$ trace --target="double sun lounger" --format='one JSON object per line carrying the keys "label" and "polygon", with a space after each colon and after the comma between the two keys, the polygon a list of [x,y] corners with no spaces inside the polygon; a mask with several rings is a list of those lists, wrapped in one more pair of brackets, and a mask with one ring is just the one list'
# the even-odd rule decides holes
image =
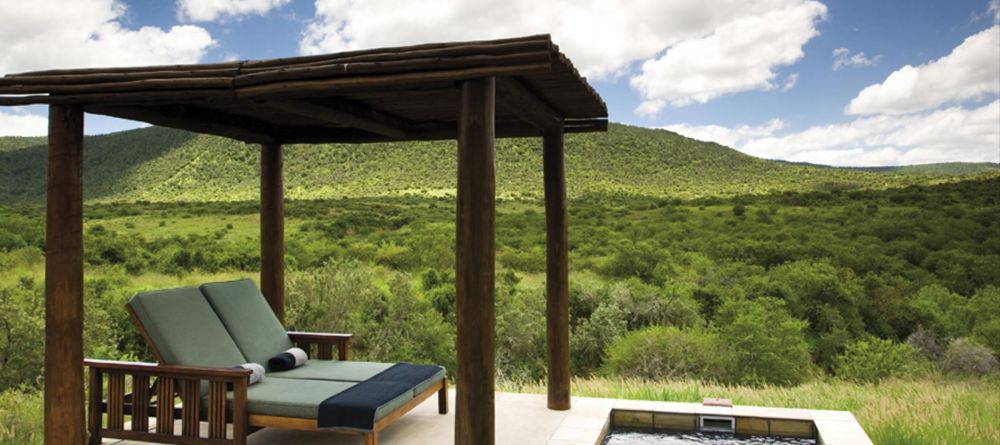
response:
{"label": "double sun lounger", "polygon": [[[326,430],[364,435],[366,445],[378,444],[378,432],[437,392],[440,413],[447,413],[447,382],[444,369],[436,366],[348,361],[350,335],[291,332],[285,330],[252,280],[244,280],[137,294],[127,305],[133,321],[158,359],[159,364],[86,360],[90,379],[89,427],[91,444],[99,444],[102,437],[182,444],[245,444],[247,435],[258,429],[268,427],[300,430]],[[267,368],[268,360],[297,345],[308,352],[313,345],[317,349],[302,366],[283,371],[269,370],[261,382],[248,384],[250,371],[239,366],[253,362]],[[132,393],[126,393],[126,376],[132,376]],[[175,420],[181,420],[180,435],[175,434]],[[125,415],[131,416],[131,428],[125,428]],[[155,431],[149,428],[150,416],[156,419]],[[201,422],[208,422],[207,432],[201,432]],[[332,359],[335,346],[339,359]],[[231,434],[227,434],[227,424],[231,424]],[[182,405],[175,405],[178,395]],[[103,391],[106,379],[107,398]]]}

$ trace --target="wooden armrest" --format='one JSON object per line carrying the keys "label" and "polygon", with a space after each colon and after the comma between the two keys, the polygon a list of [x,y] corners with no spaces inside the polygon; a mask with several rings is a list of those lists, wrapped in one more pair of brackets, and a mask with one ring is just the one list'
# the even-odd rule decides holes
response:
{"label": "wooden armrest", "polygon": [[294,343],[307,345],[314,344],[319,345],[319,359],[332,359],[332,353],[330,350],[330,345],[338,345],[339,360],[345,361],[349,359],[349,342],[353,338],[353,334],[341,333],[329,333],[297,332],[287,332],[289,337]]}
{"label": "wooden armrest", "polygon": [[[160,443],[230,445],[245,444],[248,426],[247,398],[250,370],[242,368],[216,368],[189,366],[165,365],[154,363],[83,359],[83,365],[89,368],[88,423],[89,443],[101,443],[102,437]],[[208,420],[207,438],[200,438],[201,422]],[[126,379],[132,377],[133,393],[126,393]],[[232,423],[233,439],[227,440],[227,423]],[[156,418],[155,433],[150,431],[150,418]],[[175,434],[175,423],[180,418],[180,435]],[[203,381],[209,381],[207,394],[202,393]],[[131,416],[131,427],[126,429],[126,416]],[[227,407],[231,407],[231,420],[227,420]],[[107,380],[107,399],[104,398],[105,380]],[[175,403],[178,395],[182,402],[179,408]],[[157,380],[150,386],[152,378]],[[227,398],[230,392],[232,401]]]}
{"label": "wooden armrest", "polygon": [[84,365],[88,367],[103,371],[120,371],[127,374],[188,379],[197,379],[215,381],[231,381],[246,380],[252,372],[248,369],[238,368],[217,368],[171,365],[162,365],[155,363],[114,361],[108,360],[84,359]]}

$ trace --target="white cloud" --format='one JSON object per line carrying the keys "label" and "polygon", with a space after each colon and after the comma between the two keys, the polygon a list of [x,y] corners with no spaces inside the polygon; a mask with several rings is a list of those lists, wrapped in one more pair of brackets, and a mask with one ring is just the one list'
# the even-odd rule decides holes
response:
{"label": "white cloud", "polygon": [[213,21],[225,17],[240,17],[248,15],[263,15],[274,9],[286,5],[291,0],[177,0],[178,15],[182,20],[197,21]]}
{"label": "white cloud", "polygon": [[633,0],[627,3],[597,0],[509,0],[502,2],[486,0],[431,0],[408,2],[392,0],[315,0],[317,15],[304,34],[300,43],[301,52],[311,54],[425,42],[497,38],[551,32],[554,40],[584,74],[596,78],[608,78],[627,74],[632,63],[655,57],[664,50],[687,40],[704,38],[720,27],[745,17],[753,17],[784,10],[787,6],[804,4],[805,0],[715,0],[711,2],[692,2],[688,0]]}
{"label": "white cloud", "polygon": [[785,92],[789,91],[794,88],[797,84],[799,77],[799,73],[792,73],[786,78],[783,88],[782,86],[782,91]]}
{"label": "white cloud", "polygon": [[852,54],[848,48],[837,48],[833,50],[833,70],[840,70],[841,68],[854,66],[858,67],[871,66],[877,65],[881,59],[882,55],[876,55],[872,57],[867,57],[864,52],[860,52]]}
{"label": "white cloud", "polygon": [[777,117],[760,126],[752,126],[742,125],[735,127],[727,127],[716,125],[705,125],[701,126],[685,124],[669,125],[661,128],[695,139],[703,141],[714,142],[729,147],[740,147],[749,141],[759,138],[768,137],[785,127],[785,122]]}
{"label": "white cloud", "polygon": [[762,14],[742,16],[720,26],[707,36],[683,41],[669,48],[661,57],[643,62],[641,73],[631,78],[631,85],[640,92],[645,102],[636,110],[642,114],[656,113],[665,105],[682,106],[694,103],[704,103],[722,95],[751,90],[769,90],[775,88],[776,67],[791,65],[803,57],[803,45],[818,33],[815,23],[825,16],[827,9],[823,4],[813,1],[797,2]]}
{"label": "white cloud", "polygon": [[665,128],[694,138],[718,142],[758,157],[844,166],[900,165],[942,162],[999,162],[1000,156],[1000,99],[982,107],[970,109],[955,107],[935,111],[905,115],[886,115],[858,118],[848,123],[810,127],[803,131],[782,135],[778,134],[783,127],[774,120],[765,125],[757,127],[737,127],[674,125]]}
{"label": "white cloud", "polygon": [[865,87],[849,104],[844,112],[855,115],[876,114],[900,114],[922,111],[965,100],[986,97],[1000,93],[1000,24],[969,37],[949,54],[939,59],[917,67],[907,65],[890,74],[883,83]]}
{"label": "white cloud", "polygon": [[0,109],[0,136],[42,136],[47,134],[48,124],[48,118],[33,114],[19,108],[13,108],[11,109]]}
{"label": "white cloud", "polygon": [[0,73],[45,69],[103,66],[128,66],[198,62],[215,42],[208,31],[200,27],[188,25],[171,27],[168,31],[155,27],[143,27],[139,29],[129,29],[120,21],[127,8],[117,0],[34,0],[30,1],[0,1],[0,17],[8,18],[0,29]]}

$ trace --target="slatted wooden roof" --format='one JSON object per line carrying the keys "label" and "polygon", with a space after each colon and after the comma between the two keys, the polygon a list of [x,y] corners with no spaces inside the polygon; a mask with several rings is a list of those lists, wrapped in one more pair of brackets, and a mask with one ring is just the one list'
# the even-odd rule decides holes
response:
{"label": "slatted wooden roof", "polygon": [[459,99],[456,81],[496,75],[496,137],[536,136],[546,127],[562,124],[566,132],[606,131],[608,108],[547,34],[499,40],[429,44],[302,57],[212,64],[144,67],[53,70],[8,75],[0,79],[0,105],[53,104],[83,104],[87,112],[233,138],[248,142],[303,143],[451,139],[456,137]]}

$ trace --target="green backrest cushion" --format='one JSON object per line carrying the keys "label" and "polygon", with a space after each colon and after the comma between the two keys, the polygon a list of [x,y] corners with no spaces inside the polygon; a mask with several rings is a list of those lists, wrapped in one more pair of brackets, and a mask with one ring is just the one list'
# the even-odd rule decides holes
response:
{"label": "green backrest cushion", "polygon": [[143,326],[165,364],[224,368],[240,365],[247,361],[200,290],[192,287],[140,293],[134,296],[128,303]]}
{"label": "green backrest cushion", "polygon": [[201,285],[201,291],[211,305],[240,350],[247,360],[267,367],[268,360],[278,354],[294,346],[288,336],[286,331],[269,306],[265,298],[252,280],[245,279],[234,281]]}

